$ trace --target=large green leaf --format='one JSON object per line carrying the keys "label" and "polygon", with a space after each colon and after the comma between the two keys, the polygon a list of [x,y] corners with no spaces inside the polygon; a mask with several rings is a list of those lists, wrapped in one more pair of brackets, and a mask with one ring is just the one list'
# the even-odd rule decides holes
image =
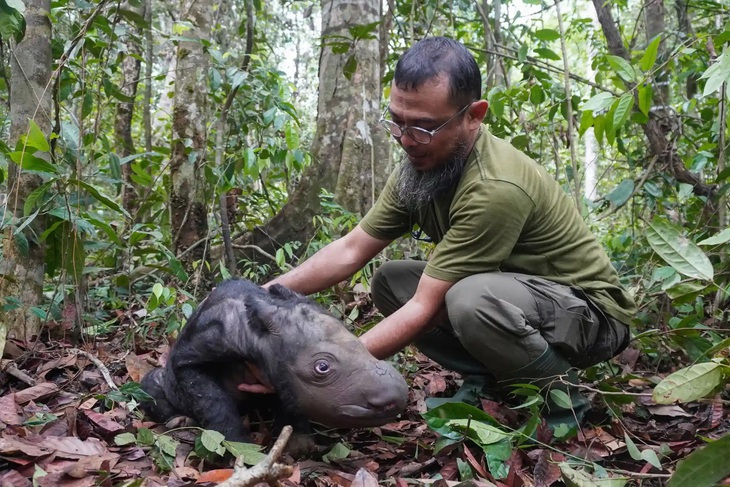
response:
{"label": "large green leaf", "polygon": [[50,145],[43,132],[33,120],[29,120],[29,130],[26,138],[26,142],[28,146],[36,149],[43,152],[50,152]]}
{"label": "large green leaf", "polygon": [[128,218],[131,218],[128,212],[118,204],[112,200],[108,197],[99,192],[97,189],[85,182],[80,180],[73,179],[68,181],[71,186],[77,185],[85,189],[92,196],[101,203],[118,213],[122,214]]}
{"label": "large green leaf", "polygon": [[661,35],[658,35],[647,47],[640,61],[640,65],[641,69],[645,71],[649,71],[653,66],[657,58],[658,48],[661,41]]}
{"label": "large green leaf", "polygon": [[654,401],[659,404],[670,404],[678,401],[683,403],[693,401],[705,397],[721,384],[722,378],[722,365],[714,362],[707,362],[694,365],[680,370],[669,375],[654,388],[653,395]]}
{"label": "large green leaf", "polygon": [[457,419],[448,421],[447,426],[457,431],[464,433],[472,439],[478,442],[482,446],[492,444],[511,437],[512,435],[486,423],[469,419]]}
{"label": "large green leaf", "polygon": [[629,117],[631,113],[631,109],[633,108],[634,100],[633,96],[629,93],[625,93],[619,100],[614,113],[613,126],[614,131],[618,130],[626,121]]}
{"label": "large green leaf", "polygon": [[636,76],[633,68],[630,63],[621,57],[617,56],[609,55],[607,59],[609,63],[616,73],[625,81],[634,81]]}
{"label": "large green leaf", "polygon": [[647,84],[648,85],[643,85],[638,88],[638,102],[640,111],[646,115],[648,115],[653,101],[653,90],[652,86]]}
{"label": "large green leaf", "polygon": [[629,479],[620,477],[612,478],[600,478],[585,471],[573,469],[568,463],[563,462],[558,465],[560,469],[564,480],[567,486],[572,487],[624,487]]}
{"label": "large green leaf", "polygon": [[679,272],[687,276],[699,279],[712,280],[714,276],[714,271],[711,263],[703,251],[686,237],[671,223],[661,218],[656,218],[646,227],[646,237],[653,250],[666,262]]}
{"label": "large green leaf", "polygon": [[597,111],[603,110],[611,106],[615,99],[615,98],[611,93],[602,92],[594,96],[585,103],[582,108],[583,111],[591,111],[595,113]]}
{"label": "large green leaf", "polygon": [[625,179],[604,198],[611,202],[615,205],[620,207],[627,201],[633,192],[635,187],[633,179]]}
{"label": "large green leaf", "polygon": [[553,29],[541,29],[536,31],[535,32],[535,37],[540,40],[547,41],[552,41],[560,39],[560,33]]}
{"label": "large green leaf", "polygon": [[726,243],[730,240],[730,228],[727,228],[719,233],[713,236],[698,242],[698,245],[707,245],[711,246],[718,245]]}
{"label": "large green leaf", "polygon": [[680,461],[674,474],[668,483],[668,487],[682,487],[686,486],[699,487],[711,487],[730,474],[730,440],[730,434],[727,434],[717,440],[700,449],[695,451],[684,459]]}

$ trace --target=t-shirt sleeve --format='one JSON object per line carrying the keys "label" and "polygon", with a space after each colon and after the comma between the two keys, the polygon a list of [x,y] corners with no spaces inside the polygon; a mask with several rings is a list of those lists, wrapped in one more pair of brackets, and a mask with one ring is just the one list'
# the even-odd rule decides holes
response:
{"label": "t-shirt sleeve", "polygon": [[361,228],[371,236],[383,240],[393,240],[401,236],[410,231],[413,225],[409,216],[409,213],[398,204],[397,185],[397,168],[391,174],[384,188],[376,202],[360,222]]}
{"label": "t-shirt sleeve", "polygon": [[473,274],[497,271],[503,261],[509,257],[518,239],[534,210],[534,203],[522,189],[509,182],[492,180],[474,182],[454,203],[450,211],[450,228],[435,248],[424,272],[431,277],[442,280],[454,282]]}

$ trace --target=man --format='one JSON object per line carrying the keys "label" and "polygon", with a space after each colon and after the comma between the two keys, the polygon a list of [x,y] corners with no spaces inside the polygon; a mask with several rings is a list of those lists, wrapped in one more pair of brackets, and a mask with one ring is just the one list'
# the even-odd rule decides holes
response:
{"label": "man", "polygon": [[[436,245],[428,262],[392,261],[380,266],[372,282],[373,301],[386,318],[360,337],[374,357],[386,358],[413,342],[424,353],[446,367],[463,374],[489,377],[505,383],[531,381],[544,388],[573,367],[583,368],[614,356],[628,344],[630,318],[636,307],[631,297],[620,285],[618,277],[602,247],[584,223],[571,200],[544,169],[508,143],[491,135],[482,123],[489,103],[481,98],[481,76],[475,60],[462,44],[448,38],[430,37],[416,43],[397,62],[389,103],[381,122],[406,152],[402,164],[394,171],[375,205],[352,232],[328,245],[298,267],[273,281],[305,294],[315,293],[348,278],[395,239],[411,231],[416,224]],[[572,410],[582,401],[575,393]],[[562,407],[552,404],[552,412],[559,412]]]}

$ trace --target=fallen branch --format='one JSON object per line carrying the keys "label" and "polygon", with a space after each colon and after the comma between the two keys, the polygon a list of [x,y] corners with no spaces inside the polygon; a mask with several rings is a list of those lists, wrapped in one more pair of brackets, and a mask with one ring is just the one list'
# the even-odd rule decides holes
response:
{"label": "fallen branch", "polygon": [[237,460],[233,474],[229,479],[224,482],[219,484],[219,487],[248,487],[253,486],[261,482],[265,482],[274,487],[281,485],[279,479],[292,476],[293,470],[292,466],[277,463],[289,439],[292,432],[292,427],[288,425],[283,428],[281,433],[266,458],[250,469],[246,469],[243,465],[241,459]]}
{"label": "fallen branch", "polygon": [[89,359],[100,371],[102,375],[109,387],[113,390],[118,390],[117,386],[114,382],[110,373],[106,366],[96,357],[88,352],[78,349],[70,349],[71,352],[78,355],[81,355]]}
{"label": "fallen branch", "polygon": [[36,385],[36,381],[18,368],[12,360],[5,359],[0,362],[0,370],[16,378],[26,384],[30,386]]}

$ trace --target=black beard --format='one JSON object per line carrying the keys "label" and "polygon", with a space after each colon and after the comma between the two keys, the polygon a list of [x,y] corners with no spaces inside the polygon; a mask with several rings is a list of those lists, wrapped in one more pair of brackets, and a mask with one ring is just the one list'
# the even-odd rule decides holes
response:
{"label": "black beard", "polygon": [[442,194],[460,180],[464,168],[468,157],[468,146],[467,142],[461,142],[457,147],[451,158],[444,164],[430,171],[418,171],[408,160],[408,156],[404,155],[400,165],[397,183],[398,193],[398,203],[408,211],[413,212],[428,205],[436,197]]}

